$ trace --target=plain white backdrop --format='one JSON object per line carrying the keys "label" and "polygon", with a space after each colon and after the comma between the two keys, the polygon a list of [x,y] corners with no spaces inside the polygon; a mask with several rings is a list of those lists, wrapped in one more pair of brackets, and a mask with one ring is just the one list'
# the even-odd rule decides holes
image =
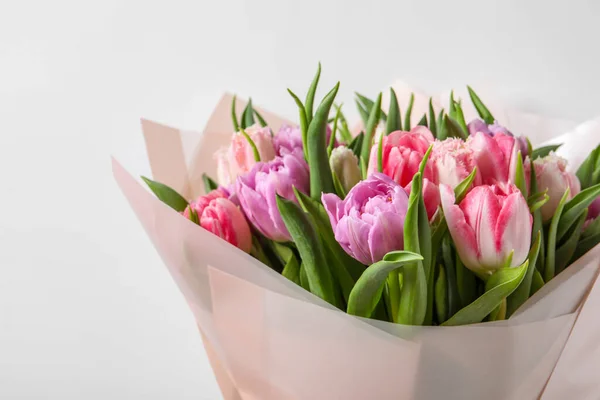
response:
{"label": "plain white backdrop", "polygon": [[306,90],[319,60],[323,63],[323,91],[341,79],[340,99],[350,105],[353,89],[372,96],[400,77],[427,91],[486,80],[496,82],[504,99],[525,108],[577,120],[589,119],[600,109],[598,67],[600,60],[600,2],[594,1],[323,1],[313,0],[152,2],[139,0],[57,1],[2,1],[0,7],[0,399],[221,399],[190,311],[112,179],[109,156],[114,153],[133,173],[148,173],[139,121],[140,116],[187,129],[200,130],[223,90],[233,91],[285,116],[296,117],[295,106],[285,89]]}

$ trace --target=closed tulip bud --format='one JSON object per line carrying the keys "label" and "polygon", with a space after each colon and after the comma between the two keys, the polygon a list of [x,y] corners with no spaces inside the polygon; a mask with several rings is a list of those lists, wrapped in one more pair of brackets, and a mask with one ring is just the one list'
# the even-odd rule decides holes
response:
{"label": "closed tulip bud", "polygon": [[441,203],[450,233],[460,257],[467,268],[481,275],[488,275],[497,269],[505,267],[515,267],[521,265],[526,259],[531,245],[532,217],[525,199],[517,187],[510,184],[484,185],[473,188],[459,204],[455,204],[455,195],[453,189],[445,184],[440,186]]}
{"label": "closed tulip bud", "polygon": [[535,170],[537,183],[537,190],[541,192],[547,190],[547,194],[549,199],[541,208],[542,219],[546,221],[550,220],[554,214],[562,197],[567,189],[570,189],[568,201],[581,191],[580,183],[576,175],[566,170],[567,164],[566,160],[552,152],[548,156],[534,160],[533,162]]}
{"label": "closed tulip bud", "polygon": [[242,212],[232,201],[227,198],[227,194],[221,189],[216,189],[206,195],[199,197],[190,203],[183,213],[186,218],[190,218],[190,208],[195,213],[199,225],[203,228],[227,241],[233,245],[248,253],[251,251],[252,243],[252,238],[249,226]]}
{"label": "closed tulip bud", "polygon": [[341,147],[334,148],[331,154],[329,162],[332,170],[340,181],[343,188],[346,193],[359,182],[362,178],[361,172],[358,164],[358,160],[353,151],[344,146],[339,146]]}

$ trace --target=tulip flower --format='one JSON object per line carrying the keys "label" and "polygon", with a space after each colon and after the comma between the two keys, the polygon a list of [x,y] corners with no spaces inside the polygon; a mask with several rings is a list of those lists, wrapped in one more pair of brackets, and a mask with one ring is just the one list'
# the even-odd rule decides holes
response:
{"label": "tulip flower", "polygon": [[365,265],[370,265],[383,259],[384,255],[393,250],[401,250],[403,246],[403,237],[404,221],[408,205],[408,196],[403,188],[387,176],[380,173],[373,173],[365,180],[360,182],[350,190],[344,201],[334,194],[322,194],[322,201],[328,214],[336,239],[348,254]]}
{"label": "tulip flower", "polygon": [[[404,187],[410,184],[414,175],[418,172],[420,164],[424,155],[434,140],[432,133],[425,127],[421,126],[417,126],[408,132],[402,131],[395,131],[383,137],[382,160],[382,172]],[[376,144],[372,147],[368,167],[368,174],[377,171],[378,165],[378,145]],[[433,170],[429,162],[424,171],[424,178],[433,181]]]}
{"label": "tulip flower", "polygon": [[[436,183],[449,185],[450,187],[454,188],[464,180],[468,176],[469,176],[476,166],[473,151],[462,139],[456,138],[449,138],[442,141],[435,141],[430,158],[430,161],[433,167]],[[481,184],[481,175],[477,173],[474,180],[474,186]]]}
{"label": "tulip flower", "polygon": [[302,156],[303,149],[302,136],[300,128],[296,126],[283,125],[274,137],[274,143],[277,155],[282,156],[289,154],[294,154]]}
{"label": "tulip flower", "polygon": [[467,144],[472,151],[472,156],[481,178],[483,184],[491,185],[497,182],[509,182],[514,183],[518,153],[521,149],[521,143],[513,137],[502,133],[497,133],[493,137],[482,132],[478,132],[467,139]]}
{"label": "tulip flower", "polygon": [[548,156],[534,160],[533,162],[536,174],[537,190],[541,192],[547,190],[547,194],[550,199],[540,208],[543,221],[550,220],[554,214],[567,188],[570,189],[568,200],[572,199],[581,189],[579,180],[575,174],[566,170],[567,162],[566,160],[552,152]]}
{"label": "tulip flower", "polygon": [[441,184],[440,189],[441,201],[448,228],[459,255],[465,266],[482,276],[490,275],[494,270],[505,267],[515,267],[521,265],[527,258],[531,242],[532,223],[533,219],[525,199],[517,187],[511,184],[485,185],[474,187],[460,203],[456,206],[454,191],[450,186]]}
{"label": "tulip flower", "polygon": [[233,245],[248,253],[251,251],[252,243],[252,238],[249,226],[241,210],[231,201],[227,198],[228,194],[223,189],[216,189],[205,195],[199,197],[190,203],[182,213],[186,218],[190,218],[191,210],[196,214],[199,225],[203,228],[227,241]]}
{"label": "tulip flower", "polygon": [[253,226],[268,238],[279,242],[290,241],[291,237],[279,213],[276,202],[276,193],[289,200],[296,201],[293,187],[304,193],[309,193],[309,173],[308,166],[302,157],[290,153],[282,157],[278,157],[268,162],[257,163],[248,173],[239,176],[236,182],[236,191],[237,197],[246,216]]}
{"label": "tulip flower", "polygon": [[344,146],[341,146],[333,149],[330,158],[330,167],[340,181],[343,188],[346,193],[362,179],[362,175],[358,164],[358,160],[353,151]]}
{"label": "tulip flower", "polygon": [[[221,149],[214,154],[217,161],[217,174],[218,180],[221,185],[228,185],[235,181],[238,175],[248,172],[257,162],[255,158],[254,151],[250,143],[242,132],[237,132],[233,134],[231,142],[229,146]],[[276,151],[269,128],[255,124],[245,129],[245,132],[256,146],[260,157],[260,161],[265,162],[272,160],[276,155]]]}

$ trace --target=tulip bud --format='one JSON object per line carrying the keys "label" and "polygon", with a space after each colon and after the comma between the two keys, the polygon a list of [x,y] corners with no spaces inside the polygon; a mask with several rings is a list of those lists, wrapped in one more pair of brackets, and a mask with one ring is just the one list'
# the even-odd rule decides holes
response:
{"label": "tulip bud", "polygon": [[322,202],[328,214],[336,239],[348,254],[363,264],[370,265],[383,259],[384,255],[391,251],[403,249],[403,239],[404,221],[408,206],[408,196],[403,188],[384,174],[378,173],[373,173],[366,180],[361,181],[350,190],[343,201],[334,194],[322,194]]}
{"label": "tulip bud", "polygon": [[329,162],[332,170],[340,181],[345,192],[347,193],[363,178],[358,164],[358,160],[353,151],[344,146],[339,146],[341,147],[334,148],[331,154]]}
{"label": "tulip bud", "polygon": [[488,275],[497,269],[505,267],[515,267],[521,265],[527,257],[531,245],[532,217],[525,199],[517,187],[510,184],[489,185],[474,187],[459,204],[455,204],[455,197],[453,189],[445,184],[440,186],[441,203],[450,233],[460,257],[463,262],[469,269],[482,275]]}
{"label": "tulip bud", "polygon": [[251,251],[252,243],[252,239],[249,226],[244,216],[238,207],[231,201],[227,198],[227,194],[221,189],[216,189],[206,195],[199,197],[190,203],[183,213],[186,218],[195,217],[194,220],[205,229],[227,241],[233,245],[248,253]]}
{"label": "tulip bud", "polygon": [[[233,134],[229,147],[218,150],[214,157],[217,159],[217,177],[221,185],[228,185],[235,181],[236,177],[241,174],[248,172],[257,162],[254,154],[254,150],[248,140],[242,132],[237,132]],[[245,133],[249,136],[258,151],[260,157],[260,161],[266,162],[271,160],[276,156],[276,152],[272,137],[269,128],[255,124],[245,129]]]}
{"label": "tulip bud", "polygon": [[563,195],[568,187],[570,190],[568,200],[572,199],[581,189],[579,180],[576,175],[566,170],[567,164],[566,160],[552,152],[548,156],[534,160],[533,162],[536,174],[537,190],[541,192],[547,190],[547,194],[549,199],[541,208],[542,219],[545,221],[550,220],[553,216]]}

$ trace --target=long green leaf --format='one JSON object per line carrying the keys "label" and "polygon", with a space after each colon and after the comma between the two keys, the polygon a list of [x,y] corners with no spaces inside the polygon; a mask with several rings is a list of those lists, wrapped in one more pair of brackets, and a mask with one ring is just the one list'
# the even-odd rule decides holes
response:
{"label": "long green leaf", "polygon": [[590,250],[600,243],[600,233],[596,233],[598,234],[591,235],[583,238],[578,244],[575,252],[571,260],[571,263],[575,262],[578,259],[584,255]]}
{"label": "long green leaf", "polygon": [[369,114],[369,113],[364,105],[357,99],[355,101],[357,108],[358,111],[364,126],[366,126],[368,122]]}
{"label": "long green leaf", "polygon": [[455,266],[457,278],[457,283],[459,295],[462,307],[465,307],[472,303],[475,299],[477,291],[476,288],[476,279],[474,274],[470,270],[465,267],[456,251],[455,258]]}
{"label": "long green leaf", "polygon": [[370,318],[381,298],[385,282],[390,272],[403,266],[408,263],[414,262],[423,259],[419,254],[406,251],[394,251],[393,261],[387,261],[385,257],[382,261],[375,263],[368,267],[357,282],[350,294],[347,310],[348,314]]}
{"label": "long green leaf", "polygon": [[576,250],[588,212],[585,208],[567,236],[569,238],[556,250],[555,257],[555,273],[558,274],[566,268],[574,254]]}
{"label": "long green leaf", "polygon": [[462,129],[466,138],[469,136],[468,127],[466,123],[464,115],[461,104],[459,103],[455,103],[455,116],[454,118],[459,125]]}
{"label": "long green leaf", "polygon": [[444,130],[448,137],[452,137],[459,138],[466,140],[467,136],[458,123],[447,115],[444,115]]}
{"label": "long green leaf", "polygon": [[329,269],[324,267],[327,266],[323,248],[316,229],[308,215],[304,213],[298,205],[277,195],[277,206],[284,223],[299,251],[306,274],[311,292],[331,304],[339,308],[341,304],[340,300],[336,295],[335,285]]}
{"label": "long green leaf", "polygon": [[555,256],[556,246],[559,241],[557,233],[560,219],[567,199],[569,195],[569,189],[567,189],[563,195],[552,219],[548,233],[547,245],[545,261],[544,276],[544,281],[547,282],[551,280],[555,275]]}
{"label": "long green leaf", "polygon": [[480,117],[488,124],[493,124],[495,120],[488,108],[484,105],[480,98],[470,86],[467,86],[470,98]]}
{"label": "long green leaf", "polygon": [[443,323],[448,317],[449,313],[448,286],[445,270],[443,265],[439,265],[439,273],[437,279],[435,283],[435,304],[437,319],[439,323]]}
{"label": "long green leaf", "polygon": [[[375,103],[374,101],[361,94],[357,92],[355,92],[355,94],[360,102],[361,102],[367,115],[371,115],[370,114]],[[387,120],[387,116],[385,112],[381,111],[380,117],[382,121],[386,122]]]}
{"label": "long green leaf", "polygon": [[236,108],[236,96],[234,95],[232,100],[231,109],[231,116],[234,129],[234,132],[238,132],[240,129],[237,117]]}
{"label": "long green leaf", "polygon": [[348,146],[348,148],[352,150],[356,157],[360,159],[362,147],[362,145],[364,138],[364,132],[361,132],[360,134],[356,136]]}
{"label": "long green leaf", "polygon": [[401,114],[396,94],[393,88],[390,88],[390,102],[386,127],[386,135],[392,132],[397,131],[402,129]]}
{"label": "long green leaf", "polygon": [[335,145],[337,132],[338,128],[338,123],[340,116],[341,110],[339,107],[336,112],[336,114],[333,121],[333,127],[328,146],[328,157],[330,157]]}
{"label": "long green leaf", "polygon": [[157,197],[161,201],[178,212],[183,212],[188,205],[188,201],[186,199],[173,189],[159,182],[157,182],[143,176],[141,177],[148,186]]}
{"label": "long green leaf", "polygon": [[260,162],[261,160],[260,154],[256,145],[252,139],[247,133],[244,127],[243,129],[242,127],[241,132],[244,137],[249,144],[253,152],[255,162]]}
{"label": "long green leaf", "polygon": [[442,258],[445,268],[447,280],[447,314],[444,320],[455,314],[461,307],[460,299],[457,282],[457,277],[452,249],[450,236],[445,234],[441,248]]}
{"label": "long green leaf", "polygon": [[444,109],[441,109],[439,113],[438,117],[436,121],[437,131],[437,139],[440,140],[445,140],[448,136],[448,132],[446,128],[446,124],[444,122],[444,115],[445,117]]}
{"label": "long green leaf", "polygon": [[527,260],[529,261],[527,271],[523,280],[516,290],[507,298],[507,317],[510,317],[530,296],[533,274],[536,268],[536,263],[541,244],[541,232],[538,231],[534,242],[529,252]]}
{"label": "long green leaf", "polygon": [[522,195],[526,200],[528,197],[527,186],[525,177],[525,173],[523,163],[523,159],[520,151],[518,151],[517,156],[515,172],[515,176],[513,177],[515,186],[520,190]]}
{"label": "long green leaf", "polygon": [[528,268],[528,261],[525,261],[521,266],[513,268],[503,268],[498,270],[490,277],[486,283],[486,289],[485,293],[472,303],[460,310],[452,317],[442,324],[444,326],[452,326],[472,324],[480,322],[500,305],[504,299],[511,295],[521,283],[524,278]]}
{"label": "long green leaf", "polygon": [[365,127],[365,135],[363,139],[362,147],[361,152],[361,157],[365,160],[369,159],[371,147],[373,142],[373,138],[378,124],[380,119],[381,109],[381,103],[382,95],[380,92],[372,109]]}
{"label": "long green leaf", "polygon": [[410,131],[411,129],[411,116],[414,103],[414,93],[411,93],[411,94],[408,106],[406,110],[404,121],[404,131]]}
{"label": "long green leaf", "polygon": [[241,119],[241,127],[242,129],[246,129],[248,127],[253,125],[255,121],[254,118],[254,113],[252,104],[252,100],[253,99],[249,98],[248,102],[242,114]]}
{"label": "long green leaf", "polygon": [[292,254],[289,258],[282,271],[282,275],[291,281],[299,285],[300,285],[300,264],[296,256]]}
{"label": "long green leaf", "polygon": [[437,136],[437,128],[436,117],[432,102],[432,98],[430,96],[429,103],[429,128],[432,133],[436,138]]}
{"label": "long green leaf", "polygon": [[332,105],[339,88],[339,81],[335,86],[324,98],[318,108],[308,128],[307,140],[308,154],[308,163],[310,171],[310,192],[313,199],[319,200],[322,193],[334,193],[335,189],[327,152],[326,131],[328,117]]}
{"label": "long green leaf", "polygon": [[576,195],[564,205],[564,209],[557,229],[557,243],[560,243],[564,236],[572,225],[574,224],[581,213],[584,209],[588,208],[591,203],[600,195],[600,183],[583,190]]}
{"label": "long green leaf", "polygon": [[267,122],[266,121],[259,112],[255,109],[252,111],[254,112],[254,116],[257,118],[259,122],[262,127],[266,127],[267,126]]}
{"label": "long green leaf", "polygon": [[308,159],[307,151],[308,147],[307,144],[308,124],[306,110],[304,106],[301,101],[295,93],[288,89],[288,92],[292,97],[296,103],[299,109],[299,115],[300,125],[304,155],[305,159]]}
{"label": "long green leaf", "polygon": [[468,192],[470,188],[477,173],[477,169],[478,168],[474,167],[472,172],[456,186],[454,190],[455,196],[455,203],[458,204],[462,201]]}
{"label": "long green leaf", "polygon": [[582,164],[579,168],[576,173],[581,185],[581,189],[586,189],[594,184],[599,182],[593,182],[593,177],[596,167],[598,160],[600,160],[600,146],[598,146],[588,155]]}
{"label": "long green leaf", "polygon": [[531,160],[536,160],[537,158],[541,158],[547,156],[550,152],[555,151],[563,144],[559,144],[557,145],[549,145],[534,149],[530,154],[531,154]]}
{"label": "long green leaf", "polygon": [[338,105],[335,105],[336,109],[339,110],[340,114],[341,125],[340,132],[342,139],[343,142],[348,145],[352,142],[353,138],[352,134],[348,126],[347,121],[342,111],[341,110],[343,104]]}
{"label": "long green leaf", "polygon": [[425,114],[424,114],[417,124],[417,126],[421,126],[428,127],[427,115]]}
{"label": "long green leaf", "polygon": [[533,273],[532,283],[530,296],[532,296],[540,289],[545,285],[544,281],[538,269],[536,268]]}
{"label": "long green leaf", "polygon": [[319,61],[317,71],[315,75],[307,93],[305,104],[307,121],[307,123],[309,126],[313,118],[313,106],[317,88],[321,73],[321,64]]}

